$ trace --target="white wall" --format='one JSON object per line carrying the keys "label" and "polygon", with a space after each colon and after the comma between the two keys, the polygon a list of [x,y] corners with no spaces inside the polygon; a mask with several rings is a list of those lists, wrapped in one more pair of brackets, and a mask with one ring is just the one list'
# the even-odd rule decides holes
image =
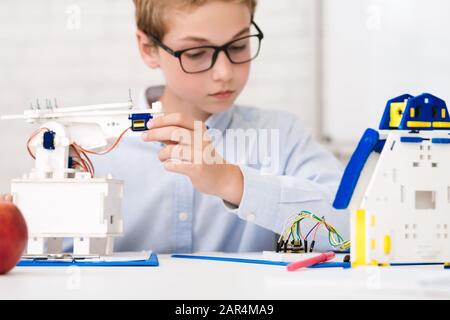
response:
{"label": "white wall", "polygon": [[[0,114],[20,113],[38,97],[43,105],[45,98],[57,97],[59,105],[68,106],[125,101],[128,97],[128,88],[132,88],[135,96],[147,86],[163,83],[162,77],[158,72],[147,70],[140,60],[134,41],[134,9],[131,0],[1,0],[0,5]],[[307,126],[313,129],[316,122],[315,113],[317,101],[316,74],[316,0],[286,0],[280,1],[260,0],[260,7],[256,19],[267,35],[260,58],[255,63],[248,89],[241,98],[240,102],[267,108],[275,108],[292,111],[300,115]],[[0,193],[9,191],[9,179],[28,171],[32,164],[26,153],[25,141],[32,128],[22,122],[0,122]]]}
{"label": "white wall", "polygon": [[364,129],[369,127],[378,128],[387,100],[405,93],[416,95],[427,92],[437,95],[450,103],[450,0],[324,0],[323,9],[324,32],[323,43],[323,69],[324,133],[330,137],[335,145],[342,149],[343,145],[349,144],[351,150],[361,136]]}

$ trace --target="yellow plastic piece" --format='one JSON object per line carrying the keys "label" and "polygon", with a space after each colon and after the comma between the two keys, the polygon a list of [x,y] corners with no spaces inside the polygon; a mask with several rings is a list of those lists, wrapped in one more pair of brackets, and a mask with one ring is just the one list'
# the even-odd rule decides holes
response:
{"label": "yellow plastic piece", "polygon": [[413,118],[415,117],[415,110],[416,109],[412,108],[410,110],[410,117]]}
{"label": "yellow plastic piece", "polygon": [[446,109],[442,109],[441,111],[441,115],[442,119],[445,119],[446,117]]}
{"label": "yellow plastic piece", "polygon": [[384,240],[384,251],[386,255],[389,255],[391,252],[391,237],[389,235],[385,235]]}
{"label": "yellow plastic piece", "polygon": [[375,250],[376,246],[376,241],[373,239],[372,238],[371,245],[371,249],[374,250]]}
{"label": "yellow plastic piece", "polygon": [[372,215],[371,220],[371,226],[374,227],[375,225],[376,219],[375,221],[375,217],[376,216]]}
{"label": "yellow plastic piece", "polygon": [[133,128],[136,129],[141,129],[145,128],[145,121],[143,120],[135,120],[133,123]]}
{"label": "yellow plastic piece", "polygon": [[433,122],[433,127],[436,128],[450,128],[450,123],[448,122]]}
{"label": "yellow plastic piece", "polygon": [[398,128],[403,117],[403,113],[406,107],[407,102],[393,102],[395,103],[391,103],[390,110],[390,122],[389,126],[392,128]]}
{"label": "yellow plastic piece", "polygon": [[427,122],[413,121],[408,121],[407,125],[408,127],[417,128],[431,128],[432,124],[431,122]]}
{"label": "yellow plastic piece", "polygon": [[356,212],[355,226],[356,230],[356,241],[354,249],[356,253],[355,260],[352,264],[352,266],[363,266],[367,265],[366,258],[366,237],[367,239],[366,230],[366,211],[361,209]]}

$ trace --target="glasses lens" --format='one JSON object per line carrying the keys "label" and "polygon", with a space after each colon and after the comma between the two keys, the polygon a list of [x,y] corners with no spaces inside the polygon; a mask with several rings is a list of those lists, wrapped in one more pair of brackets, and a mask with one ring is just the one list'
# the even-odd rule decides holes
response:
{"label": "glasses lens", "polygon": [[227,52],[231,61],[236,64],[245,63],[250,61],[254,59],[258,56],[260,48],[260,40],[258,36],[251,36],[246,38],[238,40],[230,44],[227,49]]}
{"label": "glasses lens", "polygon": [[181,56],[181,61],[183,69],[187,72],[191,73],[195,73],[204,71],[210,68],[213,62],[214,50],[213,48],[199,48],[195,49],[192,49],[184,52]]}

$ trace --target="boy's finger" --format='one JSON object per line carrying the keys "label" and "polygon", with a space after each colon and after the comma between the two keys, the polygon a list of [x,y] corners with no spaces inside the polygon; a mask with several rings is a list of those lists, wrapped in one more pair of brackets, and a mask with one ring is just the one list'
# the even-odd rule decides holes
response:
{"label": "boy's finger", "polygon": [[177,145],[170,145],[165,147],[161,150],[159,154],[159,158],[161,162],[165,162],[169,160],[170,159],[174,159],[191,162],[192,160],[192,147],[183,145],[175,144]]}
{"label": "boy's finger", "polygon": [[180,162],[170,161],[168,161],[164,162],[164,169],[170,172],[182,174],[188,176],[192,173],[194,164],[193,164],[189,162],[178,161]]}
{"label": "boy's finger", "polygon": [[161,141],[159,142],[165,145],[174,145],[178,144],[177,142],[166,140],[168,141]]}
{"label": "boy's finger", "polygon": [[147,125],[148,129],[152,129],[170,126],[176,126],[184,128],[190,130],[194,130],[194,122],[195,120],[189,116],[183,115],[179,113],[172,113],[174,114],[170,114],[153,119],[149,121]]}
{"label": "boy's finger", "polygon": [[184,128],[169,126],[170,127],[165,127],[154,129],[147,131],[142,135],[142,139],[147,142],[156,141],[163,142],[167,141],[171,141],[185,144],[189,145],[192,144],[192,132]]}

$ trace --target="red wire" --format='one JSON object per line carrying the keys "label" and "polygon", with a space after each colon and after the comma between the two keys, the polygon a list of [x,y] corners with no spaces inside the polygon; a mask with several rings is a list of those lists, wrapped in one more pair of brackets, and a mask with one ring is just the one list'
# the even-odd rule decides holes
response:
{"label": "red wire", "polygon": [[72,160],[73,166],[73,168],[80,167],[82,167],[81,163],[75,160]]}
{"label": "red wire", "polygon": [[46,128],[40,128],[32,133],[29,138],[27,142],[27,150],[30,155],[33,159],[34,160],[36,160],[36,158],[34,154],[32,152],[30,146],[31,141],[39,134],[43,131],[51,131],[50,129]]}
{"label": "red wire", "polygon": [[77,148],[73,145],[71,145],[71,146],[77,157],[81,162],[81,164],[85,172],[90,172],[91,174],[91,172],[88,167],[85,161],[81,156]]}
{"label": "red wire", "polygon": [[95,174],[95,168],[92,162],[85,152],[83,151],[81,151],[81,152],[87,161],[89,163],[87,163],[90,169],[91,175],[94,176]]}
{"label": "red wire", "polygon": [[320,224],[318,225],[317,226],[314,234],[313,241],[317,240],[316,239],[317,233],[320,228],[320,226],[323,224]]}

